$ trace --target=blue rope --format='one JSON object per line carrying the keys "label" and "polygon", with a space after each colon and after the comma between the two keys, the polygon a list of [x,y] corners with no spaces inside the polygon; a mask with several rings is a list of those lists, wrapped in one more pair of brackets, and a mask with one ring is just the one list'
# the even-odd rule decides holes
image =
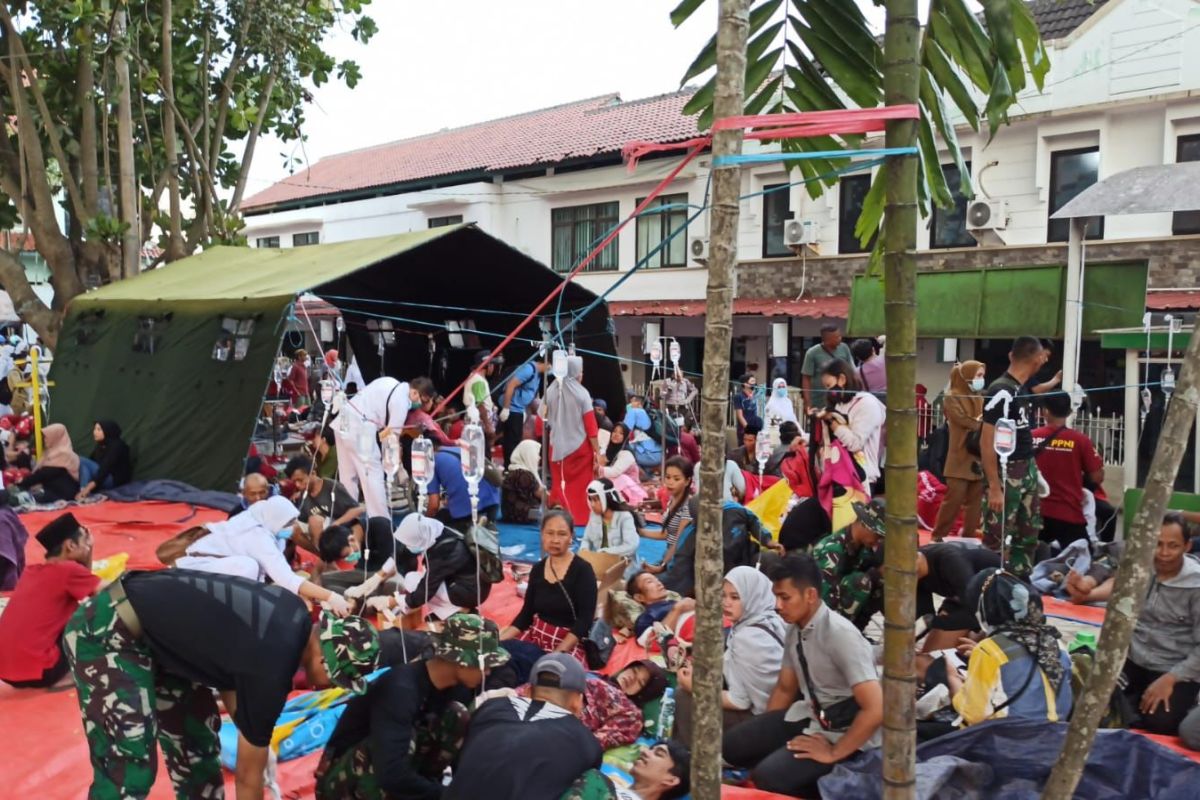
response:
{"label": "blue rope", "polygon": [[888,148],[781,153],[734,154],[715,156],[712,163],[713,168],[743,164],[766,163],[823,159],[839,159],[869,157],[876,158],[900,155],[915,155],[920,151],[915,147]]}

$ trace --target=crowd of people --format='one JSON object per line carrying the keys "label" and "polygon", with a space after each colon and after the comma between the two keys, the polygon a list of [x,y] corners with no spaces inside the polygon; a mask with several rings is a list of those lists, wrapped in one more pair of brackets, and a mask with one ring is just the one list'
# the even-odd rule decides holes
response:
{"label": "crowd of people", "polygon": [[[178,795],[207,796],[221,783],[215,722],[221,705],[239,730],[236,775],[239,794],[261,794],[272,731],[298,671],[306,688],[341,687],[353,695],[323,751],[316,775],[317,797],[668,799],[687,794],[694,706],[691,643],[695,620],[696,468],[702,446],[725,453],[723,523],[725,652],[721,700],[724,760],[761,789],[795,797],[820,797],[819,780],[837,765],[880,743],[883,704],[872,624],[882,610],[886,442],[884,343],[861,339],[848,347],[831,325],[804,358],[799,409],[785,380],[774,378],[764,403],[752,373],[741,377],[733,402],[735,441],[699,441],[687,413],[695,388],[678,370],[650,396],[630,396],[619,420],[583,386],[584,360],[570,356],[565,374],[551,380],[544,362],[530,361],[509,373],[481,352],[465,388],[489,448],[503,452],[506,466],[469,481],[458,445],[464,421],[434,418],[441,401],[432,380],[380,377],[337,400],[311,432],[308,450],[268,477],[262,460],[252,463],[231,518],[186,530],[159,548],[163,571],[129,573],[104,586],[91,572],[92,536],[69,512],[37,533],[47,563],[28,567],[0,621],[0,641],[21,643],[0,652],[0,678],[17,687],[50,686],[74,675],[94,773],[93,791],[144,797],[154,776],[155,732],[171,742],[163,754]],[[928,471],[943,481],[931,539],[918,557],[918,610],[925,622],[917,656],[919,735],[926,740],[993,718],[1068,719],[1082,663],[1046,619],[1044,593],[1082,604],[1107,600],[1120,554],[1102,495],[1103,463],[1086,437],[1066,426],[1072,405],[1053,381],[1035,382],[1050,353],[1039,339],[1021,336],[1013,343],[1008,370],[990,381],[980,361],[952,365],[943,401],[942,451]],[[1200,565],[1190,554],[1191,522],[1171,513],[1159,533],[1151,586],[1111,709],[1118,722],[1200,743]],[[85,474],[65,432],[47,426],[45,455],[30,474],[44,490],[78,500],[130,479],[132,459],[115,422],[95,423],[95,469]],[[497,521],[537,527],[542,557],[519,577],[520,610],[510,619],[492,620],[483,606],[496,584],[510,579],[495,542]],[[604,751],[646,741],[622,781],[601,768]],[[644,647],[646,656],[604,677],[613,640],[629,637]],[[287,384],[300,400],[310,399],[306,354],[298,352]],[[997,428],[1015,431],[1015,448],[1003,463],[993,448]],[[413,463],[413,440],[423,436],[434,450],[424,467]],[[401,465],[384,464],[393,435],[402,443]],[[661,555],[646,559],[647,540],[662,540]]]}

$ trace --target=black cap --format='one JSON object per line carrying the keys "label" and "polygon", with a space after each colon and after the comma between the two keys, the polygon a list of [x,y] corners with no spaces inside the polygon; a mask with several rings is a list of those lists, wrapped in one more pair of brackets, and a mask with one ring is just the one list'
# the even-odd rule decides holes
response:
{"label": "black cap", "polygon": [[35,536],[47,552],[53,551],[66,540],[75,538],[81,527],[73,514],[68,512],[58,517],[47,525]]}

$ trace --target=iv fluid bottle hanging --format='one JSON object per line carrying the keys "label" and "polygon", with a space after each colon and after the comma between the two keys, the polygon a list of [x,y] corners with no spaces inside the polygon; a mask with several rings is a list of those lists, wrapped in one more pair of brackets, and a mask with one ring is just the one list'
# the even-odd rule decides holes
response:
{"label": "iv fluid bottle hanging", "polygon": [[1002,418],[996,421],[994,440],[994,450],[1000,456],[1006,459],[1012,455],[1016,448],[1017,429],[1014,420],[1007,418]]}
{"label": "iv fluid bottle hanging", "polygon": [[331,404],[334,394],[334,386],[332,381],[328,379],[324,379],[320,381],[320,397],[323,405],[328,406]]}
{"label": "iv fluid bottle hanging", "polygon": [[398,473],[401,463],[401,449],[397,433],[392,433],[383,441],[382,456],[382,461],[384,472],[388,476],[389,480],[393,480]]}
{"label": "iv fluid bottle hanging", "polygon": [[1169,397],[1174,393],[1176,382],[1176,378],[1172,368],[1169,366],[1162,371],[1160,378],[1160,387],[1165,396]]}
{"label": "iv fluid bottle hanging", "polygon": [[767,434],[767,431],[761,431],[756,439],[755,457],[760,466],[760,471],[764,469],[772,454],[773,450],[771,439]]}
{"label": "iv fluid bottle hanging", "polygon": [[423,493],[430,480],[430,466],[433,462],[434,454],[432,442],[423,435],[413,441],[411,457],[411,478]]}
{"label": "iv fluid bottle hanging", "polygon": [[464,428],[460,442],[460,452],[463,476],[470,482],[478,483],[483,478],[484,474],[486,451],[484,433],[480,425],[472,423]]}

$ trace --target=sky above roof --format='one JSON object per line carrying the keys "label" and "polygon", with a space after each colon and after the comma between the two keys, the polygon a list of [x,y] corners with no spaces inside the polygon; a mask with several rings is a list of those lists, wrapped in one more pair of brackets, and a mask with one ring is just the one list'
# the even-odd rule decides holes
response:
{"label": "sky above roof", "polygon": [[[503,3],[481,0],[424,3],[411,0],[377,0],[367,8],[378,24],[379,32],[365,48],[341,30],[331,35],[326,44],[336,56],[357,59],[364,77],[353,91],[334,82],[315,90],[307,112],[306,143],[283,143],[269,136],[258,147],[246,190],[252,196],[295,171],[333,154],[612,93],[627,101],[674,91],[689,64],[716,28],[716,3],[710,1],[678,30],[670,24],[669,13],[679,0],[525,0]],[[867,0],[857,2],[881,30],[884,13]],[[923,14],[929,0],[921,0]]]}

